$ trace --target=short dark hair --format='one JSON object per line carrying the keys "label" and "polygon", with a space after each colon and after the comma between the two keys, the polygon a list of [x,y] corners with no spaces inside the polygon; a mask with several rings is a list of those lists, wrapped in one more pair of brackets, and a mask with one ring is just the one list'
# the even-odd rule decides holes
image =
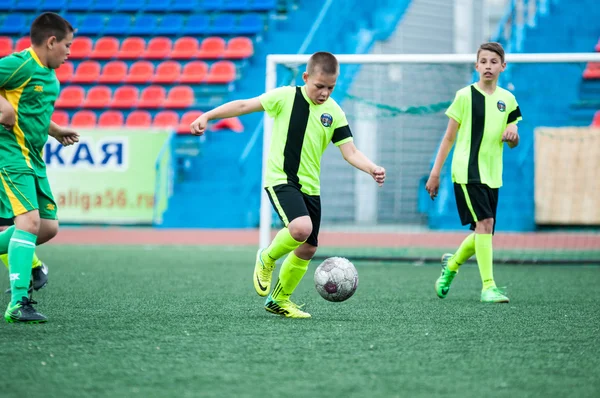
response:
{"label": "short dark hair", "polygon": [[31,43],[34,45],[41,45],[50,37],[55,36],[58,41],[62,41],[70,32],[74,32],[74,29],[70,23],[58,14],[50,12],[45,12],[37,17],[33,22],[30,29],[30,33]]}
{"label": "short dark hair", "polygon": [[477,55],[477,63],[479,60],[479,55],[481,51],[485,50],[493,52],[497,54],[501,58],[501,62],[504,63],[505,59],[505,52],[501,44],[496,42],[490,42],[482,44],[481,44],[478,50]]}
{"label": "short dark hair", "polygon": [[337,60],[335,56],[328,52],[315,52],[310,58],[307,65],[307,73],[310,75],[314,73],[316,68],[319,67],[321,73],[331,75],[335,75],[339,73],[339,65]]}

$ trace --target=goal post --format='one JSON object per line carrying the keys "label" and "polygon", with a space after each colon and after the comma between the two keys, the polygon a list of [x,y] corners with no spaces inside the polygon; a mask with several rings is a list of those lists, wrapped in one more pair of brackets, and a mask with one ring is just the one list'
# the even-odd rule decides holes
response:
{"label": "goal post", "polygon": [[[321,173],[323,213],[318,254],[324,256],[352,253],[357,258],[429,261],[438,258],[440,249],[454,249],[468,230],[460,226],[449,181],[450,155],[446,161],[440,195],[433,204],[423,200],[423,185],[447,122],[444,112],[453,99],[456,90],[473,82],[476,54],[336,54],[342,71],[333,95],[345,111],[358,148],[373,160],[387,169],[389,179],[382,190],[368,176],[345,163],[336,149],[331,144],[323,157]],[[585,92],[582,74],[589,63],[600,63],[600,53],[517,53],[506,55],[507,68],[498,85],[513,91],[523,111],[522,143],[514,152],[505,150],[504,187],[500,191],[500,206],[518,206],[509,212],[499,207],[497,241],[504,262],[568,262],[574,259],[580,262],[600,262],[600,222],[582,225],[580,220],[570,225],[567,217],[559,224],[538,224],[535,219],[536,195],[534,191],[534,153],[541,153],[533,147],[537,127],[561,127],[567,115],[580,109],[584,121],[596,105],[600,110],[600,101],[589,100],[589,91],[597,90],[597,85]],[[299,78],[310,55],[271,54],[266,57],[266,91],[288,84],[301,84]],[[261,189],[259,247],[268,246],[277,227],[267,194]],[[264,114],[262,181],[264,186],[265,169],[274,120]],[[597,142],[589,121],[589,133],[576,136],[600,147],[600,137]],[[547,137],[567,137],[546,132]],[[520,189],[514,181],[520,179],[524,186]],[[554,145],[557,152],[561,142],[554,140]],[[292,77],[283,81],[283,72]]]}

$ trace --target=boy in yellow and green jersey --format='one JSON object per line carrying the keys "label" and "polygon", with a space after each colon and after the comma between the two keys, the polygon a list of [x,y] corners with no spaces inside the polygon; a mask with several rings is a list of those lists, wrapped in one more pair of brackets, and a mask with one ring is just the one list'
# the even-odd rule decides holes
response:
{"label": "boy in yellow and green jersey", "polygon": [[442,259],[442,273],[434,285],[438,297],[443,298],[447,295],[452,281],[463,263],[475,253],[482,281],[481,302],[509,303],[508,297],[496,286],[493,275],[493,258],[492,237],[494,233],[499,189],[502,185],[502,159],[504,142],[511,148],[517,147],[519,141],[517,122],[522,119],[520,110],[516,100],[512,93],[497,86],[498,77],[506,67],[504,50],[499,43],[486,43],[481,45],[477,53],[476,69],[480,76],[479,81],[458,91],[454,100],[446,113],[450,120],[427,183],[426,188],[432,199],[437,196],[441,169],[452,146],[456,142],[452,162],[452,177],[459,216],[463,225],[470,224],[475,233],[469,234],[454,254],[443,254]]}
{"label": "boy in yellow and green jersey", "polygon": [[[345,115],[340,107],[330,96],[335,86],[339,72],[338,60],[329,52],[317,52],[310,57],[303,78],[305,85],[300,87],[280,87],[254,98],[229,102],[201,115],[190,127],[193,134],[199,135],[203,134],[210,120],[242,115],[252,112],[264,111],[275,120],[266,167],[265,190],[284,225],[267,248],[258,251],[254,267],[253,282],[256,292],[261,296],[268,296],[264,306],[268,312],[292,318],[310,318],[309,314],[291,301],[290,297],[306,272],[309,264],[317,249],[321,214],[320,189],[320,160],[328,144],[332,143],[339,148],[345,160],[353,166],[369,174],[381,187],[385,179],[385,169],[376,165],[357,149],[353,142],[353,137]],[[278,282],[270,293],[271,280],[276,260],[287,255],[280,269]]]}
{"label": "boy in yellow and green jersey", "polygon": [[50,135],[64,145],[70,145],[78,141],[78,134],[70,129],[61,127],[50,121],[59,92],[59,84],[54,70],[64,63],[69,54],[74,30],[66,20],[54,13],[43,13],[32,22],[30,33],[32,47],[0,59],[0,218],[14,219],[14,224],[0,233],[0,255],[8,254],[11,294],[11,300],[5,313],[5,321],[10,322],[38,323],[47,321],[45,316],[36,311],[28,294],[35,246],[51,240],[58,233],[57,207],[49,185],[42,153],[44,145]]}

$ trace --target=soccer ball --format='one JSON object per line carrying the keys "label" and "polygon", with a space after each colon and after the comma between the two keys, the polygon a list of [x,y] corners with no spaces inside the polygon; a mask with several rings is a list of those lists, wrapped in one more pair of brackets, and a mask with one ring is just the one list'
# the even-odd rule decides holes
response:
{"label": "soccer ball", "polygon": [[354,294],[358,286],[358,274],[356,268],[348,259],[339,257],[331,257],[323,261],[315,270],[314,279],[316,289],[321,296],[328,301],[337,302],[345,301]]}

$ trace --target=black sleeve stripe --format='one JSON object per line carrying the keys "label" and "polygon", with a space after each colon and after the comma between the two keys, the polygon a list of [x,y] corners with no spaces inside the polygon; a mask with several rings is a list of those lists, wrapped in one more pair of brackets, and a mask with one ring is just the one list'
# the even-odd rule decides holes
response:
{"label": "black sleeve stripe", "polygon": [[352,134],[349,125],[346,125],[335,129],[334,133],[332,137],[332,143],[335,143],[334,144],[347,138],[352,137]]}
{"label": "black sleeve stripe", "polygon": [[511,112],[508,116],[507,124],[509,124],[515,121],[520,117],[522,117],[521,112],[519,107],[517,105],[517,108]]}

